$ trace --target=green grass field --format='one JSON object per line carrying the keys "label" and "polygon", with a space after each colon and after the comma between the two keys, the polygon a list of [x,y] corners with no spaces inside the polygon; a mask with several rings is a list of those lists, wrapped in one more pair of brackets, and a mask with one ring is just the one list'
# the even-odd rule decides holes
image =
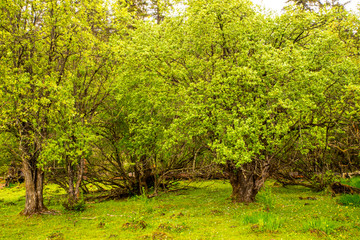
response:
{"label": "green grass field", "polygon": [[0,189],[0,239],[270,239],[360,239],[360,208],[351,206],[344,206],[337,203],[339,197],[334,198],[327,192],[315,193],[306,188],[294,186],[286,188],[279,186],[272,181],[267,182],[267,187],[258,196],[258,202],[249,205],[235,204],[230,201],[231,187],[228,182],[220,181],[191,182],[188,189],[167,193],[154,198],[138,197],[116,201],[112,200],[98,203],[88,201],[86,210],[82,212],[67,212],[62,207],[60,197],[64,192],[53,185],[46,186],[45,193],[45,204],[51,209],[59,211],[59,215],[46,215],[27,217],[19,215],[24,205],[24,195],[25,191],[23,185]]}

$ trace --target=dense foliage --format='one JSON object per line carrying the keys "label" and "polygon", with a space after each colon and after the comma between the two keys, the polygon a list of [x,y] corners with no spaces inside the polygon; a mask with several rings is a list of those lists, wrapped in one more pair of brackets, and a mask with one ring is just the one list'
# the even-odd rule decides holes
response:
{"label": "dense foliage", "polygon": [[6,1],[0,4],[0,141],[0,164],[9,165],[12,159],[22,162],[26,180],[27,198],[24,215],[45,211],[42,194],[45,171],[51,179],[69,192],[69,204],[76,204],[80,199],[80,190],[87,191],[84,180],[101,186],[110,185],[119,189],[115,194],[144,194],[168,187],[167,180],[181,169],[187,173],[208,165],[221,167],[228,175],[233,191],[232,196],[235,201],[252,202],[268,177],[273,176],[285,184],[295,184],[294,172],[310,180],[307,186],[320,190],[331,182],[334,172],[355,171],[359,166],[359,104],[360,96],[359,69],[359,17],[347,11],[336,2],[323,4],[315,8],[296,2],[278,17],[261,12],[248,0],[193,0],[181,5],[184,11],[175,11],[174,5],[181,1],[39,1]]}

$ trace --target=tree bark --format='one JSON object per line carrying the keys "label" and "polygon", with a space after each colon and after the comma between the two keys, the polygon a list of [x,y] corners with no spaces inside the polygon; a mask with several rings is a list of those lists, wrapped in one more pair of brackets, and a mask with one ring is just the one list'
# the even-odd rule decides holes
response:
{"label": "tree bark", "polygon": [[26,198],[25,207],[21,214],[28,216],[35,214],[39,214],[47,210],[43,203],[43,191],[44,173],[41,169],[37,167],[37,163],[36,159],[32,158],[33,159],[25,160],[23,162],[23,169],[25,177],[26,193]]}
{"label": "tree bark", "polygon": [[67,167],[68,171],[68,186],[69,184],[68,190],[69,204],[73,205],[74,204],[78,202],[80,198],[80,189],[83,178],[84,169],[85,159],[80,158],[79,162],[77,165],[77,170],[75,170],[75,166],[73,165],[72,165],[71,161],[68,161]]}
{"label": "tree bark", "polygon": [[255,201],[255,197],[269,176],[270,165],[265,161],[253,162],[244,164],[240,167],[236,167],[235,163],[229,160],[226,165],[226,171],[228,172],[229,176],[230,183],[232,187],[232,193],[231,197],[234,202],[250,203]]}

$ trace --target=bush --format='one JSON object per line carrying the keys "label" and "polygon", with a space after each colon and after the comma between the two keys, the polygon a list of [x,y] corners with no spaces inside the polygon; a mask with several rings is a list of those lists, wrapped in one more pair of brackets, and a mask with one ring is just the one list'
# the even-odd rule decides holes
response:
{"label": "bush", "polygon": [[4,166],[0,166],[0,177],[1,177],[7,174],[8,170],[9,167],[6,165],[2,165]]}
{"label": "bush", "polygon": [[354,206],[359,207],[360,205],[360,195],[356,194],[352,195],[353,194],[343,194],[345,195],[341,195],[338,201],[338,203],[339,203],[346,206]]}

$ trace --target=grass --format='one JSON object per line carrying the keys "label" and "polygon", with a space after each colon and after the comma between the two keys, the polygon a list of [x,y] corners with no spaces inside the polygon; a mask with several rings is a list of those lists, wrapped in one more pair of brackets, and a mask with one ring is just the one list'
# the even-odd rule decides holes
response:
{"label": "grass", "polygon": [[[65,193],[52,184],[45,187],[45,204],[51,209],[60,211],[61,215],[47,215],[28,217],[19,216],[19,212],[23,209],[25,199],[23,185],[0,189],[0,239],[170,239],[357,239],[360,234],[360,209],[352,206],[345,206],[337,204],[337,198],[332,198],[330,194],[325,192],[315,193],[303,187],[293,186],[286,188],[277,185],[272,181],[267,181],[265,190],[259,193],[258,202],[246,205],[232,203],[229,197],[231,193],[231,187],[228,182],[219,181],[192,182],[189,189],[161,195],[150,199],[142,196],[117,201],[113,200],[99,203],[88,201],[86,210],[82,212],[73,212],[65,211],[61,204],[61,195]],[[300,200],[311,197],[317,200]]]}
{"label": "grass", "polygon": [[[360,207],[360,195],[358,194],[343,194],[345,195],[341,195],[338,200],[338,203],[343,205],[346,206],[351,206]],[[344,185],[345,184],[349,185],[353,187],[360,188],[360,179],[359,177],[355,177],[355,178],[346,179],[342,179],[341,181]]]}
{"label": "grass", "polygon": [[338,201],[341,204],[347,206],[353,206],[360,207],[360,195],[356,194],[353,195],[349,194],[345,194],[341,196],[340,197]]}
{"label": "grass", "polygon": [[304,231],[309,231],[326,234],[330,234],[335,232],[339,228],[339,223],[336,222],[323,217],[320,218],[312,219],[309,221],[304,223],[303,226]]}
{"label": "grass", "polygon": [[345,184],[349,185],[353,187],[360,188],[360,177],[353,177],[355,178],[341,179],[341,181],[344,185]]}
{"label": "grass", "polygon": [[278,232],[281,228],[283,224],[284,220],[285,219],[280,219],[280,217],[272,213],[266,212],[257,212],[249,215],[245,215],[243,220],[244,224],[253,224],[252,227],[253,230],[265,231],[272,232]]}

